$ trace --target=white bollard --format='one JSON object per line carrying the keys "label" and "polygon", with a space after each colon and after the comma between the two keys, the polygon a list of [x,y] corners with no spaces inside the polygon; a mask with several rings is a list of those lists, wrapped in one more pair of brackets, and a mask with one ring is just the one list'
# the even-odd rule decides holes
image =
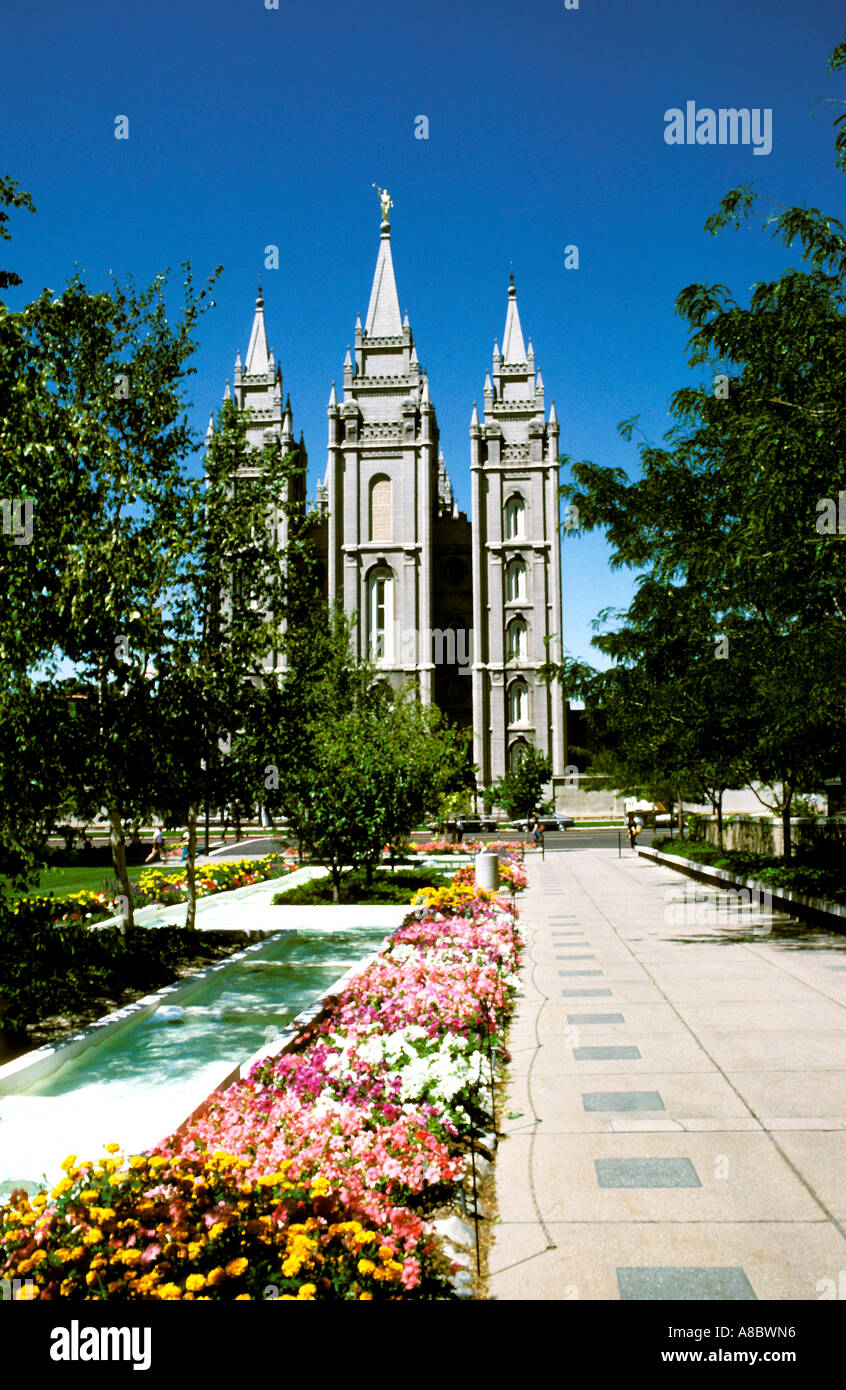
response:
{"label": "white bollard", "polygon": [[481,851],[475,855],[475,867],[476,887],[491,891],[495,891],[499,886],[499,854],[491,851]]}

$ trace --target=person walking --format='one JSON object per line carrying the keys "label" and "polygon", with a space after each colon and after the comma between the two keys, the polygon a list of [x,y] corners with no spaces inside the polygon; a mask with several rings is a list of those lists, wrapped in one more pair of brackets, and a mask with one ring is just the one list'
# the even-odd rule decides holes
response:
{"label": "person walking", "polygon": [[540,848],[543,834],[536,809],[532,814],[528,829],[528,834],[531,841],[536,849]]}
{"label": "person walking", "polygon": [[180,862],[186,862],[189,856],[190,833],[187,828],[183,833],[182,838],[182,849]]}
{"label": "person walking", "polygon": [[151,852],[144,861],[147,864],[155,862],[162,862],[164,847],[163,826],[155,826]]}
{"label": "person walking", "polygon": [[455,843],[460,844],[463,840],[465,826],[463,814],[459,812],[456,822],[456,826]]}

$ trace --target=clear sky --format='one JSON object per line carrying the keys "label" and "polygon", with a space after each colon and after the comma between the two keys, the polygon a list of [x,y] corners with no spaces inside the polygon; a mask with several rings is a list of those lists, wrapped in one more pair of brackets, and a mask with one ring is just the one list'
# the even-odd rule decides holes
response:
{"label": "clear sky", "polygon": [[[223,263],[215,310],[204,318],[191,392],[194,422],[201,433],[249,336],[257,281],[263,279],[269,337],[310,455],[309,493],[326,466],[326,406],[333,378],[339,382],[357,311],[365,315],[380,233],[375,181],[394,199],[392,244],[400,298],[429,377],[447,464],[462,509],[470,508],[468,421],[505,319],[508,272],[513,261],[522,324],[561,422],[561,452],[637,471],[637,452],[616,433],[617,422],[638,412],[645,435],[657,442],[668,426],[668,396],[691,378],[674,297],[691,281],[720,281],[745,300],[752,282],[777,275],[792,258],[757,227],[711,239],[702,226],[727,189],[746,181],[785,204],[806,203],[843,218],[845,181],[834,168],[832,120],[843,109],[815,98],[846,99],[844,74],[827,74],[825,60],[844,32],[844,10],[835,0],[710,0],[580,0],[576,10],[557,0],[431,0],[424,6],[365,0],[356,5],[262,0],[79,0],[73,5],[46,0],[7,8],[3,22],[3,80],[0,86],[0,167],[32,193],[39,214],[12,213],[13,244],[1,254],[25,281],[6,301],[18,308],[48,285],[57,290],[78,266],[93,289],[130,270],[141,283],[188,258],[199,280]],[[590,621],[604,606],[628,603],[633,576],[609,571],[607,545],[596,535],[564,542],[565,648],[593,661]],[[751,145],[667,145],[664,112],[692,101],[700,108],[743,107],[772,111],[772,152],[756,156]],[[279,246],[279,270],[263,269],[269,244]],[[129,118],[129,140],[113,138],[118,114]],[[579,246],[579,269],[564,268],[567,245]],[[429,139],[415,139],[415,117],[428,117]]]}

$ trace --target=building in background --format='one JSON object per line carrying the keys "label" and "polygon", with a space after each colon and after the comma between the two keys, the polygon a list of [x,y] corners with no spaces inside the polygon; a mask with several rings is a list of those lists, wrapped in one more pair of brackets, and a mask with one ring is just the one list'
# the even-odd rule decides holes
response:
{"label": "building in background", "polygon": [[[389,196],[379,189],[382,208],[379,248],[365,323],[359,318],[344,362],[342,393],[333,382],[328,407],[328,453],[325,477],[318,483],[313,512],[325,594],[357,617],[354,632],[361,656],[368,652],[396,687],[410,680],[456,724],[472,730],[479,788],[491,784],[532,745],[550,756],[556,799],[563,790],[567,762],[565,705],[559,684],[544,685],[537,674],[545,662],[562,656],[562,593],[558,487],[558,423],[553,402],[546,411],[544,387],[530,341],[525,346],[512,274],[501,350],[494,342],[492,367],[485,375],[482,418],[474,402],[470,428],[472,518],[458,510],[444,460],[429,380],[421,368],[408,316],[401,317],[392,256]],[[267,340],[260,290],[246,360],[235,365],[234,400],[251,413],[250,442],[259,448],[269,436],[298,455],[303,489],[307,459],[304,441],[295,442],[290,399],[282,406],[282,377]]]}

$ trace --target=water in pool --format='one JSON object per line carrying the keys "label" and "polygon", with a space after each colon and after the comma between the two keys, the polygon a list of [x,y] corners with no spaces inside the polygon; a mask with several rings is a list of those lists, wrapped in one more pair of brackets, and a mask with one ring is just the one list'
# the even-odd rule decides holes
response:
{"label": "water in pool", "polygon": [[383,927],[364,927],[342,931],[292,931],[269,939],[260,949],[218,971],[183,1003],[163,1005],[153,1014],[119,1031],[115,1037],[95,1045],[20,1095],[0,1096],[0,1201],[16,1186],[35,1187],[45,1174],[51,1183],[61,1176],[60,1163],[72,1151],[82,1158],[103,1156],[103,1143],[117,1140],[128,1152],[148,1148],[167,1135],[232,1069],[273,1038],[356,962],[377,950],[386,933]]}

